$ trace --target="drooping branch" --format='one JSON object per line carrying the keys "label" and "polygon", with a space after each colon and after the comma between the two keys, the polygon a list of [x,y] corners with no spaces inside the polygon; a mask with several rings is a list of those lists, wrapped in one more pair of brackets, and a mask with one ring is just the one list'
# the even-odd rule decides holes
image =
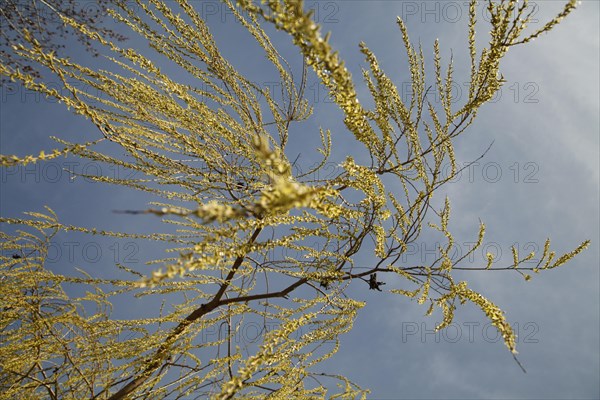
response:
{"label": "drooping branch", "polygon": [[[221,301],[221,298],[227,289],[240,266],[245,258],[245,255],[240,255],[235,260],[227,276],[212,300],[196,309],[174,328],[163,343],[153,355],[148,365],[132,380],[117,392],[110,397],[109,400],[121,400],[133,392],[146,382],[154,372],[160,368],[171,356],[173,344],[186,330],[191,324],[210,312],[223,305],[232,302],[227,299]],[[261,231],[261,228],[257,228],[248,241],[248,245],[254,243]],[[102,392],[94,397],[97,398]]]}

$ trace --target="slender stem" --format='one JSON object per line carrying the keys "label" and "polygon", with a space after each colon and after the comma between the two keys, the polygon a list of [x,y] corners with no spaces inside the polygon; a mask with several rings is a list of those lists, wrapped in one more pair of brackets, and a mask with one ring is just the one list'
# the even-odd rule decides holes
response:
{"label": "slender stem", "polygon": [[[162,344],[154,354],[149,364],[137,376],[109,398],[109,400],[120,400],[124,399],[147,381],[154,372],[158,369],[170,358],[172,351],[172,347],[176,340],[184,333],[188,326],[203,316],[224,304],[231,303],[233,299],[220,300],[227,289],[240,266],[245,258],[245,255],[240,255],[235,260],[227,276],[212,300],[196,309],[174,328]],[[262,228],[256,228],[247,244],[252,244],[261,232]],[[93,397],[97,398],[102,392]]]}

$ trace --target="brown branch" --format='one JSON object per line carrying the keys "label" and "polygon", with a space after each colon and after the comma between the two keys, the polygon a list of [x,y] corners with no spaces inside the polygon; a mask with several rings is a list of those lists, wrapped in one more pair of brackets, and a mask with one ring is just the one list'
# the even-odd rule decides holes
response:
{"label": "brown branch", "polygon": [[297,281],[286,288],[280,291],[276,292],[252,295],[226,299],[219,301],[220,305],[238,302],[242,302],[254,300],[272,298],[281,297],[285,297],[291,292],[309,280],[306,278],[302,278]]}
{"label": "brown branch", "polygon": [[[237,257],[224,281],[215,295],[208,303],[202,305],[190,314],[172,330],[164,342],[153,355],[149,364],[135,378],[114,394],[108,400],[120,400],[124,399],[147,381],[153,373],[157,370],[170,358],[172,347],[175,342],[185,331],[189,325],[220,306],[229,303],[231,299],[220,300],[227,289],[240,266],[245,258],[245,254]],[[261,232],[262,228],[256,228],[247,244],[252,244]],[[92,398],[94,399],[101,395],[106,389]]]}

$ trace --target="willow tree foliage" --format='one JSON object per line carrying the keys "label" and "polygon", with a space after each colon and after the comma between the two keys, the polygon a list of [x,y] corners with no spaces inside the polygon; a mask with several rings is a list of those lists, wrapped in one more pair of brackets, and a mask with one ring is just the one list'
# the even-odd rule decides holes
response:
{"label": "willow tree foliage", "polygon": [[[78,31],[69,31],[70,26],[61,21],[59,14],[67,16],[81,23],[85,23],[89,29],[94,29],[116,41],[125,41],[125,37],[105,27],[101,26],[106,12],[108,0],[97,0],[93,2],[86,2],[82,4],[73,0],[3,0],[0,10],[0,44],[2,48],[0,55],[1,62],[14,68],[18,68],[37,78],[42,78],[33,61],[15,54],[11,45],[24,39],[20,36],[24,33],[23,26],[38,38],[41,46],[47,51],[56,51],[66,47],[65,41],[73,36],[86,46],[87,50],[96,57],[100,54],[95,50],[88,36]],[[7,77],[3,75],[0,83],[8,83]]]}
{"label": "willow tree foliage", "polygon": [[[574,0],[539,30],[524,34],[530,16],[527,1],[490,1],[487,6],[491,21],[488,47],[476,49],[476,1],[470,1],[468,27],[470,78],[468,97],[461,105],[452,100],[453,63],[444,61],[437,40],[432,47],[435,86],[425,88],[425,50],[412,44],[403,20],[397,21],[408,58],[412,95],[406,103],[365,42],[359,47],[369,68],[362,73],[375,107],[367,109],[357,97],[355,80],[301,1],[223,2],[254,39],[278,75],[284,102],[240,73],[223,55],[193,2],[152,0],[133,3],[115,0],[108,5],[110,16],[146,41],[158,58],[148,58],[135,49],[119,47],[110,37],[57,10],[64,24],[93,43],[112,67],[85,66],[46,48],[27,26],[19,26],[21,40],[11,50],[45,71],[40,78],[7,63],[0,65],[3,76],[57,100],[98,127],[98,135],[74,144],[58,138],[58,149],[27,156],[1,155],[2,167],[25,165],[64,156],[77,156],[140,173],[134,178],[88,176],[101,183],[120,185],[156,196],[157,201],[122,211],[142,215],[130,218],[158,218],[175,229],[168,233],[137,234],[62,224],[52,210],[19,219],[2,217],[1,222],[22,227],[13,234],[2,233],[0,398],[100,399],[163,398],[365,398],[367,391],[340,375],[320,372],[317,365],[337,352],[339,335],[349,331],[363,303],[348,296],[349,284],[382,291],[386,275],[396,275],[401,283],[390,291],[413,298],[431,314],[439,308],[439,330],[450,324],[458,305],[474,303],[500,332],[509,351],[516,352],[515,335],[499,306],[453,277],[461,262],[483,244],[485,225],[473,228],[478,244],[462,257],[452,257],[456,244],[449,229],[450,201],[443,198],[436,209],[433,196],[459,172],[452,142],[472,124],[480,107],[493,98],[504,82],[499,63],[510,47],[526,43],[550,30],[575,8]],[[138,270],[117,264],[131,279],[107,280],[89,274],[61,275],[44,267],[49,241],[61,230],[113,237],[166,242],[172,250],[164,259],[148,260],[149,269]],[[332,150],[330,130],[302,133],[321,136],[320,163],[312,170],[297,174],[287,146],[292,127],[311,117],[312,105],[304,96],[307,74],[314,72],[344,115],[345,135],[356,138],[356,154],[368,154],[368,163],[355,161],[364,157],[347,155],[333,176],[324,179],[318,172],[326,166]],[[499,265],[491,255],[478,269],[516,270],[523,276],[562,265],[588,245],[587,240],[570,253],[556,256],[547,240],[542,254],[519,255],[514,247],[512,265]],[[182,302],[155,309],[154,317],[122,320],[110,317],[113,301],[131,296],[160,299],[176,292]],[[400,258],[426,228],[446,237],[437,259],[428,265],[405,265]],[[305,63],[300,80],[264,31],[268,24],[289,35]],[[235,346],[231,339],[250,320],[264,324],[260,345]],[[170,61],[181,73],[169,77],[155,60]],[[48,77],[61,80],[63,91],[46,85]],[[65,286],[77,285],[85,295],[68,295]],[[200,340],[206,330],[220,331],[222,335]],[[372,265],[357,265],[356,260],[366,254]],[[102,141],[119,152],[99,151]],[[452,166],[450,175],[441,173],[444,163]],[[430,101],[434,94],[441,99],[441,108]],[[337,381],[339,392],[333,393],[329,380]],[[520,265],[531,260],[538,261],[534,268]]]}

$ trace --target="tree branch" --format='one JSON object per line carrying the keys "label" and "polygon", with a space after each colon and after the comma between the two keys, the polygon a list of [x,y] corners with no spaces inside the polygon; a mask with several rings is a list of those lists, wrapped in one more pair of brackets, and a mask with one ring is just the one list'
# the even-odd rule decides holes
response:
{"label": "tree branch", "polygon": [[[239,268],[245,258],[245,254],[236,258],[227,276],[217,292],[210,302],[203,304],[195,310],[176,326],[152,357],[150,362],[140,374],[109,398],[109,400],[120,400],[124,399],[148,380],[153,373],[163,365],[165,361],[170,357],[172,346],[182,333],[183,334],[188,326],[206,314],[224,304],[230,303],[230,299],[220,300],[227,289],[236,272]],[[262,228],[256,228],[247,244],[252,244],[261,232]],[[104,390],[92,398],[95,399],[104,392]]]}

